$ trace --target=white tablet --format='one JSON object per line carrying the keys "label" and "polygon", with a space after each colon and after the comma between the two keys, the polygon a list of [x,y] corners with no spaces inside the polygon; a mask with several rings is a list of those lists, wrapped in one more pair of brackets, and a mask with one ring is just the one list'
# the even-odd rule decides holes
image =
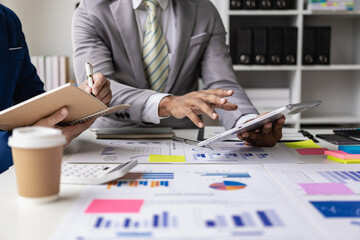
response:
{"label": "white tablet", "polygon": [[307,102],[295,104],[290,104],[279,108],[262,116],[245,123],[238,127],[231,129],[220,134],[205,140],[196,144],[199,146],[203,146],[208,145],[212,143],[226,140],[235,137],[238,133],[242,133],[255,130],[260,128],[267,123],[275,121],[280,118],[284,116],[288,116],[296,114],[317,106],[322,102],[320,101],[310,101],[312,102]]}

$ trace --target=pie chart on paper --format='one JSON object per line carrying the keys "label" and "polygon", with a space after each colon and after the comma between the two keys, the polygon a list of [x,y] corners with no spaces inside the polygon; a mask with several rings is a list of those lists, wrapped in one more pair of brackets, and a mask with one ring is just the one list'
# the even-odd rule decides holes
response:
{"label": "pie chart on paper", "polygon": [[235,190],[244,189],[246,186],[246,184],[238,182],[232,181],[222,181],[224,182],[214,183],[209,186],[209,187],[214,189],[217,190]]}

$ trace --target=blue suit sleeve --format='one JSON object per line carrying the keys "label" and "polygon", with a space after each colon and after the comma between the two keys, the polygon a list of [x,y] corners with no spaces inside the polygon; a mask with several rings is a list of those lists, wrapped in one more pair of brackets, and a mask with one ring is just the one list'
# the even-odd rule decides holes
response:
{"label": "blue suit sleeve", "polygon": [[35,96],[44,92],[44,84],[40,79],[37,74],[36,69],[31,62],[29,52],[22,29],[21,23],[17,16],[14,14],[13,18],[15,35],[18,38],[14,41],[19,41],[23,49],[23,59],[18,80],[15,90],[13,98],[14,104],[19,103]]}

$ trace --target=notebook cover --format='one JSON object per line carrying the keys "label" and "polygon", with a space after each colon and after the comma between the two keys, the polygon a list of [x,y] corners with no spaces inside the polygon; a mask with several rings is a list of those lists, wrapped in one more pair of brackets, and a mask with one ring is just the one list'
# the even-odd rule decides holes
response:
{"label": "notebook cover", "polygon": [[17,127],[30,126],[45,117],[49,116],[63,107],[67,107],[69,111],[69,114],[62,123],[73,123],[83,118],[87,118],[92,115],[92,117],[105,115],[115,111],[118,111],[130,107],[130,105],[120,105],[108,109],[101,101],[75,86],[69,83],[34,97],[0,112],[0,129],[9,131]]}

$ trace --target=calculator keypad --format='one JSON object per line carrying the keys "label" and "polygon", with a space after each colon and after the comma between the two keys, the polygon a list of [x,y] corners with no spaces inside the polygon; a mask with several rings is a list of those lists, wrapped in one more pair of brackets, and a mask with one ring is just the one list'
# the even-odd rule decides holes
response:
{"label": "calculator keypad", "polygon": [[61,173],[63,177],[67,177],[88,178],[96,178],[100,177],[109,172],[118,166],[119,165],[89,164],[71,164],[63,163]]}

